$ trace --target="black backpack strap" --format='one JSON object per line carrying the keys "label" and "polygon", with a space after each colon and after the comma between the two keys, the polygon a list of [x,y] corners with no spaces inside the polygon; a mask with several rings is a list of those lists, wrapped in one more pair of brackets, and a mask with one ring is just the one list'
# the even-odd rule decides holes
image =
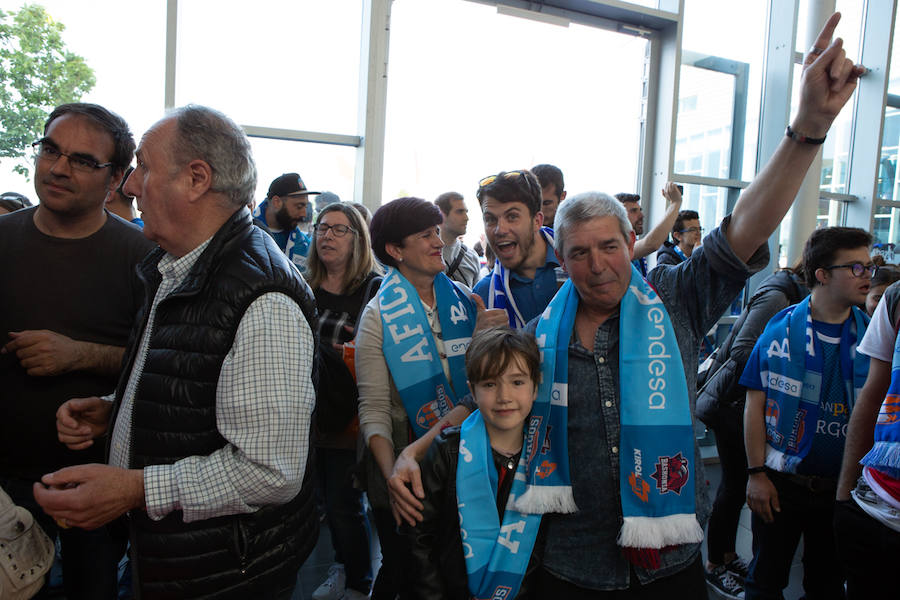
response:
{"label": "black backpack strap", "polygon": [[460,248],[457,254],[450,265],[448,265],[448,269],[446,274],[448,278],[452,278],[452,276],[458,269],[462,261],[467,250],[467,248],[464,244],[460,244]]}

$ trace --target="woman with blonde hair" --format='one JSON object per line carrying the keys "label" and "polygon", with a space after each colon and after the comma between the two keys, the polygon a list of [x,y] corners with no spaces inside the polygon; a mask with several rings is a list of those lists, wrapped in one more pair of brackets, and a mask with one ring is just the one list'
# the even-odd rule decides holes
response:
{"label": "woman with blonde hair", "polygon": [[354,376],[341,358],[347,355],[343,346],[354,339],[360,314],[368,302],[378,291],[381,281],[381,271],[371,251],[368,228],[359,212],[348,203],[334,203],[324,207],[318,215],[313,228],[314,239],[307,261],[307,280],[315,295],[319,313],[317,326],[320,343],[320,376],[316,414],[318,475],[335,553],[335,563],[329,570],[329,578],[313,593],[313,598],[367,598],[373,579],[370,551],[371,532],[360,491],[353,488],[350,474],[356,464],[358,431],[357,402],[358,396]]}

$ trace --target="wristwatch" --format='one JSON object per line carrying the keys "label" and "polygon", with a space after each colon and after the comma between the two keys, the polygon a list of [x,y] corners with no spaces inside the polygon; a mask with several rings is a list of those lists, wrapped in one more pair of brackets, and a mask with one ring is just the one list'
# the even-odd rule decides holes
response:
{"label": "wristwatch", "polygon": [[747,474],[750,475],[758,473],[762,473],[766,471],[766,467],[764,466],[758,466],[754,467],[749,467],[747,470]]}

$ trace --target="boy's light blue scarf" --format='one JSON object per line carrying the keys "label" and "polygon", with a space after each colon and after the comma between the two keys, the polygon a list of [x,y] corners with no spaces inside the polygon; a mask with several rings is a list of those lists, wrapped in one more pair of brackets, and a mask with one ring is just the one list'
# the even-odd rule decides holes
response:
{"label": "boy's light blue scarf", "polygon": [[420,437],[453,408],[457,401],[467,393],[465,366],[465,353],[470,343],[476,320],[476,307],[466,293],[442,273],[437,274],[434,281],[435,298],[444,346],[456,392],[447,380],[435,342],[419,296],[415,289],[399,271],[392,268],[384,278],[378,293],[378,304],[383,327],[383,352],[392,377],[403,403],[416,437]]}
{"label": "boy's light blue scarf", "polygon": [[460,526],[467,572],[469,590],[475,599],[514,598],[517,594],[528,565],[543,515],[521,513],[512,508],[512,502],[525,488],[525,461],[520,458],[501,525],[496,506],[498,487],[498,475],[493,459],[489,438],[481,412],[477,410],[462,423],[456,477]]}
{"label": "boy's light blue scarf", "polygon": [[[648,566],[658,563],[658,548],[702,541],[703,531],[695,517],[694,441],[686,382],[678,344],[667,312],[658,295],[632,265],[629,287],[620,304],[619,403],[621,429],[619,458],[620,490],[624,522],[617,541],[630,561]],[[542,382],[529,422],[523,454],[526,464],[527,489],[514,505],[524,512],[573,512],[577,511],[570,483],[567,441],[567,404],[568,349],[579,301],[578,292],[569,280],[562,287],[543,314],[536,330],[538,344],[542,352]]]}
{"label": "boy's light blue scarf", "polygon": [[[508,270],[504,268],[500,261],[496,260],[489,287],[487,308],[492,309],[496,308],[505,310],[508,315],[510,328],[517,329],[525,327],[526,322],[516,304],[510,288],[509,280],[510,274]],[[540,232],[547,244],[552,248],[554,244],[554,234],[552,229],[547,227],[541,227]]]}
{"label": "boy's light blue scarf", "polygon": [[[820,341],[814,331],[809,309],[810,295],[803,301],[780,312],[771,320],[757,342],[760,351],[766,353],[768,369],[759,374],[766,394],[766,465],[776,471],[794,473],[811,448],[816,429],[822,390],[823,352]],[[868,373],[869,358],[855,351],[868,323],[868,317],[854,306],[850,317],[843,323],[840,345],[840,366],[851,411],[857,393],[862,388]]]}

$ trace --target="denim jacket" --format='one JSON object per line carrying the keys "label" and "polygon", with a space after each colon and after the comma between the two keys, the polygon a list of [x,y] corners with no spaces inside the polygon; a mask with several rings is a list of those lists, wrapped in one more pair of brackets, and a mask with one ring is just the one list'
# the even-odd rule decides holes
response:
{"label": "denim jacket", "polygon": [[[568,438],[570,470],[574,495],[579,511],[571,515],[545,514],[546,540],[544,567],[554,575],[582,587],[598,590],[624,589],[629,587],[632,567],[642,585],[677,573],[696,560],[700,544],[683,545],[660,553],[660,569],[650,570],[630,565],[615,542],[623,521],[619,485],[619,319],[617,313],[597,329],[592,349],[584,348],[573,335],[569,348]],[[684,366],[692,414],[695,407],[699,341],[732,302],[750,275],[768,264],[768,246],[762,245],[746,265],[734,255],[723,234],[731,217],[726,217],[719,228],[712,231],[687,261],[675,266],[660,266],[650,272],[648,279],[664,302],[677,337]],[[709,494],[699,450],[695,445],[695,495],[698,521],[704,526],[710,510]],[[536,319],[528,325],[533,332]]]}

